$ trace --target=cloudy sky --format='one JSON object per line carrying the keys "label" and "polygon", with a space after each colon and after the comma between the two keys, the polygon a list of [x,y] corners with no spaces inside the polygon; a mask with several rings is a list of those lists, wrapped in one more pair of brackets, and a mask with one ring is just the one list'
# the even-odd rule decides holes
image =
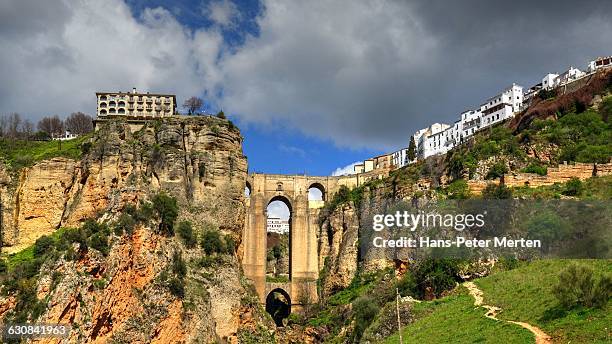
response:
{"label": "cloudy sky", "polygon": [[559,72],[571,65],[581,68],[593,57],[612,54],[612,1],[391,1],[319,0],[306,1],[274,0],[251,1],[69,0],[0,0],[0,114],[18,112],[35,120],[49,114],[65,115],[75,111],[95,112],[95,91],[137,89],[176,94],[180,102],[193,94],[204,98],[209,112],[222,108],[242,129],[251,171],[324,175],[368,156],[406,146],[412,132],[435,121],[452,122],[462,110],[470,108],[513,82],[529,87],[549,72]]}

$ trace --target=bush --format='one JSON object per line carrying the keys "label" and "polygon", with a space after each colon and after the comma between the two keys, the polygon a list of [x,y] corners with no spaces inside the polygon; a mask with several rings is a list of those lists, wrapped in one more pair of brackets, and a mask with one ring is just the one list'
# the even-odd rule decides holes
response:
{"label": "bush", "polygon": [[228,234],[228,235],[225,236],[225,240],[226,252],[228,254],[234,254],[235,250],[236,244],[232,236]]}
{"label": "bush", "polygon": [[204,232],[202,237],[201,246],[207,255],[215,253],[222,253],[225,251],[225,247],[219,232],[215,230],[209,230]]}
{"label": "bush", "polygon": [[216,117],[223,119],[226,119],[226,117],[223,111],[219,111],[216,115]]}
{"label": "bush", "polygon": [[572,177],[567,183],[566,181],[565,190],[561,193],[567,196],[577,196],[582,192],[583,186],[581,180],[575,177]]}
{"label": "bush", "polygon": [[174,235],[174,223],[178,215],[178,207],[176,199],[162,192],[154,197],[152,201],[153,205],[153,209],[156,211],[159,218],[160,219],[159,230],[160,233],[166,235]]}
{"label": "bush", "polygon": [[104,232],[99,232],[94,234],[89,238],[88,242],[88,246],[92,248],[97,250],[106,256],[109,252],[109,248],[108,239]]}
{"label": "bush", "polygon": [[466,199],[470,197],[469,187],[466,181],[462,179],[458,179],[449,184],[446,190],[449,199]]}
{"label": "bush", "polygon": [[177,276],[180,278],[184,278],[186,276],[187,272],[187,267],[184,260],[183,259],[181,254],[179,251],[175,251],[173,255],[172,268],[172,272]]}
{"label": "bush", "polygon": [[128,213],[124,211],[119,217],[114,227],[114,233],[117,235],[122,235],[125,233],[130,236],[133,232],[136,222],[132,216]]}
{"label": "bush", "polygon": [[361,296],[353,302],[353,311],[355,322],[355,329],[354,335],[357,340],[361,338],[362,335],[365,330],[371,323],[379,312],[379,307],[376,302],[372,297],[368,296]]}
{"label": "bush", "polygon": [[[460,280],[458,276],[460,270],[459,265],[461,260],[446,258],[427,258],[419,264],[413,272],[413,276],[415,287],[412,294],[421,299],[426,297],[428,293],[432,293],[434,297],[438,297],[445,291],[453,289]],[[406,286],[409,286],[411,282],[407,281]]]}
{"label": "bush", "polygon": [[508,173],[508,168],[507,168],[505,163],[503,162],[498,162],[493,165],[492,165],[485,178],[488,179],[494,179],[502,177],[504,174]]}
{"label": "bush", "polygon": [[397,288],[400,295],[405,296],[409,295],[414,297],[418,296],[416,292],[418,285],[415,279],[413,274],[411,272],[407,272],[396,284],[396,288]]}
{"label": "bush", "polygon": [[175,278],[171,278],[168,282],[168,287],[171,294],[179,298],[184,298],[185,293],[184,280],[180,279],[181,278],[173,277]]}
{"label": "bush", "polygon": [[191,248],[195,247],[197,243],[197,239],[193,231],[192,223],[188,221],[183,221],[178,224],[177,233],[179,237],[186,247]]}
{"label": "bush", "polygon": [[602,276],[596,280],[592,269],[574,264],[572,264],[560,273],[558,284],[553,287],[553,293],[559,302],[560,306],[567,310],[579,306],[599,308],[604,306],[612,296],[612,278],[609,274]]}
{"label": "bush", "polygon": [[485,187],[482,193],[482,197],[485,199],[508,199],[512,197],[512,192],[509,188],[502,184],[497,185],[495,184],[490,184]]}
{"label": "bush", "polygon": [[532,163],[525,168],[521,170],[522,172],[527,173],[532,173],[537,174],[543,176],[547,174],[547,167],[545,166],[534,163]]}
{"label": "bush", "polygon": [[54,239],[48,236],[44,235],[43,236],[37,239],[34,245],[34,257],[40,257],[46,254],[49,250],[53,248],[54,244]]}

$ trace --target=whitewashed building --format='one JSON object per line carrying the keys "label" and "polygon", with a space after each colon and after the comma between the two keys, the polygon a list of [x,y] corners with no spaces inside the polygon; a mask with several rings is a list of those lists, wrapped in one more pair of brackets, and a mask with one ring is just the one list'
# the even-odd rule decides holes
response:
{"label": "whitewashed building", "polygon": [[392,163],[395,168],[401,168],[413,162],[408,158],[408,148],[403,148],[399,150],[392,153]]}
{"label": "whitewashed building", "polygon": [[543,79],[542,80],[542,88],[548,90],[552,89],[558,86],[558,74],[548,73],[550,74],[545,75]]}
{"label": "whitewashed building", "polygon": [[268,217],[267,220],[267,232],[281,234],[285,234],[289,233],[289,225],[288,220],[286,220],[276,217]]}
{"label": "whitewashed building", "polygon": [[423,159],[435,155],[444,153],[449,150],[446,140],[447,135],[445,133],[446,129],[450,128],[449,124],[438,123],[433,123],[430,127],[419,130],[414,135],[415,141],[417,148],[417,159]]}
{"label": "whitewashed building", "polygon": [[586,75],[586,73],[578,69],[571,66],[570,67],[570,68],[559,76],[558,79],[558,85],[563,85],[568,83],[579,79]]}
{"label": "whitewashed building", "polygon": [[523,103],[523,87],[513,83],[510,87],[502,91],[502,93],[490,98],[480,106],[481,117],[480,126],[483,127],[487,127],[512,117],[516,113],[520,111]]}
{"label": "whitewashed building", "polygon": [[609,57],[599,57],[594,60],[589,62],[587,68],[588,72],[594,72],[599,69],[604,68],[608,68],[612,67],[612,56],[607,56]]}

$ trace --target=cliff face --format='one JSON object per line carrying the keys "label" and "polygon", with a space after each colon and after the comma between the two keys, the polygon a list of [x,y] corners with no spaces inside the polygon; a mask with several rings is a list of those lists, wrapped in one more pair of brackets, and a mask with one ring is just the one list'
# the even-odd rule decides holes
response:
{"label": "cliff face", "polygon": [[[176,198],[179,206],[178,221],[190,220],[198,233],[205,229],[218,228],[222,235],[230,236],[239,244],[244,218],[244,188],[247,169],[246,159],[242,153],[242,139],[238,130],[226,120],[209,117],[175,117],[136,124],[117,119],[102,123],[90,142],[85,147],[81,161],[59,158],[42,161],[17,173],[8,173],[6,168],[0,168],[0,188],[3,205],[4,235],[5,251],[15,252],[34,243],[40,236],[50,234],[62,227],[77,227],[87,218],[98,218],[98,222],[114,221],[127,204],[137,204],[162,190]],[[63,342],[160,342],[213,342],[221,340],[236,342],[240,334],[257,332],[268,324],[251,286],[242,275],[238,257],[231,252],[203,265],[203,253],[201,247],[187,248],[175,237],[162,236],[146,224],[139,224],[132,233],[121,235],[111,234],[109,238],[110,250],[106,257],[96,250],[89,250],[75,258],[59,257],[47,260],[41,267],[36,286],[38,300],[45,303],[45,310],[36,322],[73,324],[71,335]],[[174,252],[180,252],[188,268],[185,280],[185,296],[181,298],[170,292],[163,275],[171,269]],[[2,300],[1,320],[14,305],[10,294]]]}
{"label": "cliff face", "polygon": [[[127,202],[135,202],[160,189],[166,190],[185,204],[193,208],[202,207],[204,217],[197,220],[218,222],[222,227],[239,232],[243,215],[242,200],[244,183],[246,176],[246,160],[242,153],[240,132],[228,126],[226,121],[214,118],[170,118],[136,126],[120,120],[109,121],[103,124],[92,140],[90,151],[80,161],[58,158],[40,162],[31,167],[22,169],[18,175],[12,176],[0,167],[0,188],[3,203],[4,233],[5,252],[15,252],[32,244],[39,236],[50,233],[62,226],[76,226],[80,222],[101,212],[118,210]],[[207,209],[219,209],[216,214],[207,213]]]}

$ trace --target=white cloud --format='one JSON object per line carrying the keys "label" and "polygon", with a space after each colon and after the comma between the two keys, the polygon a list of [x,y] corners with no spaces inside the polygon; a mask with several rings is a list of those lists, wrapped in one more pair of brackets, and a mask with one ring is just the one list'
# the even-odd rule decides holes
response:
{"label": "white cloud", "polygon": [[338,176],[354,174],[354,166],[363,162],[357,161],[346,166],[337,168],[337,169],[333,171],[331,175],[334,176]]}
{"label": "white cloud", "polygon": [[268,205],[267,210],[267,216],[270,217],[276,217],[284,220],[288,220],[290,216],[290,212],[289,209],[285,203],[281,201],[273,201]]}
{"label": "white cloud", "polygon": [[239,16],[239,12],[236,6],[232,1],[228,0],[211,1],[203,10],[203,14],[208,16],[210,20],[223,27],[232,27],[235,23],[235,19]]}
{"label": "white cloud", "polygon": [[[50,8],[63,8],[60,16],[45,19],[46,25],[33,26],[30,30],[20,30],[16,36],[0,32],[0,71],[4,78],[0,85],[0,113],[15,111],[37,118],[50,114],[64,115],[74,111],[95,112],[95,91],[108,91],[129,90],[133,87],[149,91],[175,93],[181,100],[188,96],[201,94],[209,87],[217,82],[218,72],[215,67],[215,62],[223,42],[220,34],[214,30],[190,32],[180,25],[169,11],[161,8],[146,9],[138,20],[132,16],[130,9],[120,0],[79,2],[46,1],[37,5]],[[26,11],[18,14],[20,20],[36,22],[35,13]]]}

